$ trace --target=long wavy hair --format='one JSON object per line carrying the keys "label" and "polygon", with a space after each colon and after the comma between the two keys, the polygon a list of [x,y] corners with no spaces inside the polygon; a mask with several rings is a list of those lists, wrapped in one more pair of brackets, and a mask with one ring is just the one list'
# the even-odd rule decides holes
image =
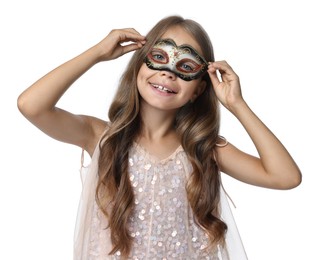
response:
{"label": "long wavy hair", "polygon": [[[146,36],[147,42],[144,47],[134,53],[120,80],[119,87],[109,110],[109,125],[99,144],[100,154],[98,165],[99,177],[96,193],[96,200],[99,207],[108,220],[113,248],[109,254],[113,254],[119,250],[124,258],[129,255],[132,245],[132,240],[128,228],[128,220],[134,209],[134,194],[128,174],[128,153],[133,141],[137,138],[140,133],[142,124],[140,114],[140,97],[137,87],[137,75],[145,57],[158,39],[171,27],[179,26],[185,30],[194,37],[201,47],[205,60],[214,61],[214,56],[212,44],[206,32],[197,22],[177,16],[170,16],[159,21],[149,32]],[[219,105],[207,72],[203,77],[207,84],[205,90],[194,102],[190,102],[180,108],[176,115],[175,128],[184,149],[192,165],[193,171],[186,185],[188,200],[194,214],[196,221],[205,231],[210,239],[210,244],[212,248],[219,244],[224,244],[224,239],[227,226],[219,217],[220,183],[220,174],[216,159],[217,154],[215,151],[218,140],[220,121]]]}

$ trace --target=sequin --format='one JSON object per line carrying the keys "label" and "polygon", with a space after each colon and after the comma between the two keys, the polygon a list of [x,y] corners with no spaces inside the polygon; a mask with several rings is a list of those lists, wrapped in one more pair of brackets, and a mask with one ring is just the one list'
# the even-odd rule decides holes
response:
{"label": "sequin", "polygon": [[149,170],[151,168],[151,164],[146,164],[144,167],[144,169]]}
{"label": "sequin", "polygon": [[129,158],[129,165],[132,166],[133,166],[133,159],[131,158]]}
{"label": "sequin", "polygon": [[[170,259],[174,258],[183,259],[200,259],[219,260],[217,249],[213,252],[207,250],[208,238],[203,230],[195,223],[193,214],[188,202],[185,186],[188,178],[191,167],[186,154],[180,146],[173,154],[165,160],[160,160],[150,154],[143,148],[136,144],[131,147],[129,154],[129,177],[134,191],[135,199],[134,203],[135,207],[133,214],[130,216],[128,226],[129,233],[133,240],[132,248],[129,259]],[[103,255],[102,248],[91,242],[92,260],[103,258],[94,258],[93,255],[99,256]],[[121,252],[116,252],[113,256],[106,257],[102,259],[121,259]],[[108,234],[109,230],[101,226],[101,234]],[[92,241],[98,240],[92,236]],[[96,227],[100,224],[97,220]]]}
{"label": "sequin", "polygon": [[[187,161],[186,153],[180,148],[173,156],[163,160],[159,160],[151,155],[140,146],[134,145],[130,152],[130,158],[140,158],[132,161],[132,165],[129,170],[130,174],[134,176],[133,185],[137,180],[138,184],[134,189],[135,198],[140,202],[135,208],[137,216],[134,220],[130,221],[129,225],[132,229],[141,233],[141,246],[134,242],[131,254],[141,259],[169,259],[173,258],[186,259],[218,259],[214,253],[204,250],[200,250],[207,247],[208,239],[205,235],[205,232],[194,223],[194,218],[192,212],[189,207],[185,187],[187,179],[188,170],[183,167],[182,161]],[[136,153],[138,156],[131,156]],[[144,252],[148,252],[147,257]],[[195,241],[192,239],[196,237]]]}

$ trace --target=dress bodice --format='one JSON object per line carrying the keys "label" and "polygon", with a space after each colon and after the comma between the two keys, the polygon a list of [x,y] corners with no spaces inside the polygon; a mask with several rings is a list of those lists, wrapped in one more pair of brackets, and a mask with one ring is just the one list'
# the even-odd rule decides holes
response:
{"label": "dress bodice", "polygon": [[[214,251],[207,251],[208,238],[203,229],[196,224],[193,214],[188,202],[185,186],[189,176],[192,171],[192,167],[184,151],[181,146],[177,148],[175,152],[165,159],[161,160],[150,154],[142,147],[134,142],[129,152],[129,176],[134,193],[135,199],[134,211],[129,220],[128,227],[130,234],[133,238],[133,243],[129,259],[211,259],[215,260],[220,259],[224,260],[229,259],[227,250],[221,247],[217,247]],[[121,259],[120,251],[111,256],[108,255],[112,247],[110,240],[110,232],[107,226],[107,220],[98,208],[94,200],[91,204],[91,213],[90,220],[86,220],[84,224],[89,225],[86,230],[85,235],[86,239],[83,239],[85,249],[82,248],[82,257],[75,258],[75,260]],[[84,254],[88,256],[83,257]]]}

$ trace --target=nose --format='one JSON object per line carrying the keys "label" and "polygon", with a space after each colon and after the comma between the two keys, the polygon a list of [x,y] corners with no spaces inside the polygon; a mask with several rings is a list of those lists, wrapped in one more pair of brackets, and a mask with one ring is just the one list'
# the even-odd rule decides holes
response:
{"label": "nose", "polygon": [[177,76],[176,75],[176,74],[170,71],[162,70],[160,72],[161,77],[162,76],[164,76],[170,78],[171,80],[175,80]]}

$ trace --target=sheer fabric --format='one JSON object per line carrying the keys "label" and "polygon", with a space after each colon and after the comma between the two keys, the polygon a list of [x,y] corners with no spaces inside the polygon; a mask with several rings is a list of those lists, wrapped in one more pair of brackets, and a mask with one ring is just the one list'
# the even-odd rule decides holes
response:
{"label": "sheer fabric", "polygon": [[[208,238],[202,229],[195,223],[192,211],[188,204],[185,188],[185,184],[189,175],[192,171],[192,167],[184,151],[181,146],[168,158],[161,160],[151,155],[142,147],[135,142],[129,152],[129,174],[135,197],[135,210],[129,221],[129,229],[134,241],[129,259],[200,259],[223,260],[243,260],[247,259],[225,192],[221,188],[221,218],[228,224],[228,230],[226,236],[226,248],[219,247],[212,251],[207,251]],[[75,230],[74,260],[90,260],[121,259],[120,251],[113,255],[108,255],[112,248],[107,220],[99,210],[95,202],[95,189],[97,182],[97,166],[100,149],[96,148],[89,166],[81,168],[81,175],[83,186]]]}

